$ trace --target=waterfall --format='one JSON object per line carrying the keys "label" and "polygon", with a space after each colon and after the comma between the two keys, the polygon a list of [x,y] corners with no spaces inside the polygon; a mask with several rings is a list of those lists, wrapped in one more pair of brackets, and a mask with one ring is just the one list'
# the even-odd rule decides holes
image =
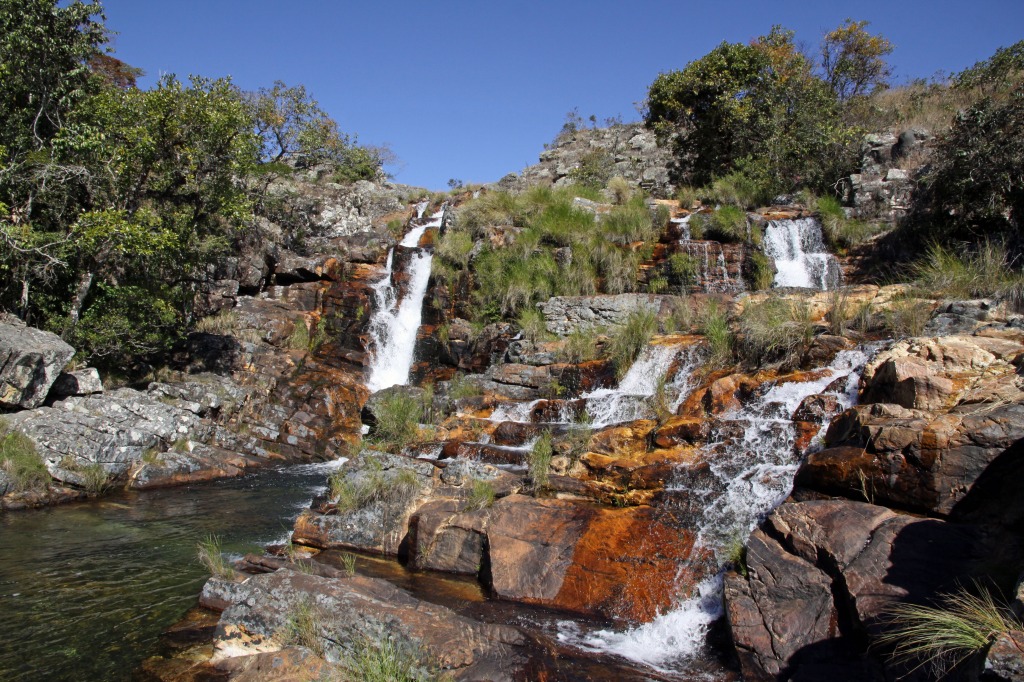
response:
{"label": "waterfall", "polygon": [[668,370],[679,351],[678,347],[666,345],[647,345],[616,387],[597,389],[583,396],[586,401],[586,409],[592,420],[591,425],[597,427],[651,417],[652,412],[648,399],[655,395],[659,382],[665,378]]}
{"label": "waterfall", "polygon": [[[444,210],[432,215],[429,221],[410,230],[398,245],[413,250],[407,265],[408,291],[399,301],[398,290],[393,280],[394,248],[390,250],[387,258],[384,276],[372,286],[374,296],[375,310],[368,327],[372,343],[372,359],[369,366],[369,378],[366,386],[373,392],[395,385],[408,384],[418,329],[421,323],[423,302],[431,272],[432,256],[430,250],[418,248],[418,243],[427,229],[440,227]],[[421,216],[425,207],[417,207]]]}
{"label": "waterfall", "polygon": [[[694,556],[699,555],[698,548],[712,551],[719,566],[726,561],[729,545],[738,538],[745,539],[763,518],[788,497],[802,456],[794,452],[795,428],[790,418],[805,397],[826,391],[834,392],[844,408],[854,404],[861,370],[868,359],[870,350],[841,351],[827,369],[811,381],[777,384],[758,399],[731,414],[724,415],[720,421],[743,425],[743,439],[738,443],[709,443],[706,447],[706,460],[710,467],[710,476],[689,480],[684,470],[678,470],[674,490],[693,501],[688,507],[700,510]],[[721,570],[699,583],[692,594],[683,595],[675,608],[650,622],[622,632],[604,630],[582,635],[567,629],[558,635],[563,641],[620,655],[664,671],[672,671],[700,652],[711,624],[723,615],[722,595],[723,575]],[[845,378],[845,384],[839,389],[834,388]]]}
{"label": "waterfall", "polygon": [[766,254],[774,260],[777,271],[774,282],[775,287],[799,287],[826,290],[837,288],[841,283],[841,271],[836,258],[827,252],[824,242],[820,223],[815,218],[804,218],[796,220],[786,220],[770,221],[764,236],[764,247]]}

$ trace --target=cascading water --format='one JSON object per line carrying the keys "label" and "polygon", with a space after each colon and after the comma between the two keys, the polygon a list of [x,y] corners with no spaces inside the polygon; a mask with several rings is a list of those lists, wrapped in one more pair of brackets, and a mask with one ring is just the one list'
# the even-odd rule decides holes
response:
{"label": "cascading water", "polygon": [[[376,307],[368,328],[372,343],[373,356],[370,365],[367,387],[373,392],[395,385],[407,385],[412,364],[417,332],[421,323],[423,302],[431,272],[432,254],[429,250],[418,248],[419,241],[427,229],[440,227],[443,217],[443,210],[432,216],[430,220],[412,229],[400,242],[400,246],[414,250],[407,263],[408,291],[399,301],[398,289],[393,280],[394,248],[389,252],[386,263],[384,277],[372,286]],[[420,217],[425,207],[418,207]]]}
{"label": "cascading water", "polygon": [[[583,396],[592,427],[599,427],[653,416],[649,399],[657,393],[659,381],[665,380],[664,388],[671,389],[669,408],[677,407],[683,398],[682,389],[688,387],[690,374],[693,368],[693,362],[686,362],[670,381],[666,375],[673,362],[680,352],[679,346],[653,344],[646,347],[624,376],[617,387],[597,389]],[[687,360],[693,356],[693,352],[687,349]]]}
{"label": "cascading water", "polygon": [[[777,384],[755,401],[735,412],[722,416],[721,423],[741,426],[743,435],[739,442],[726,443],[724,438],[705,447],[710,473],[691,479],[683,469],[679,471],[674,490],[698,516],[694,556],[700,555],[699,549],[711,552],[718,566],[724,564],[729,546],[738,539],[745,539],[761,520],[789,495],[801,456],[793,450],[796,433],[791,417],[804,398],[825,391],[835,392],[843,408],[854,404],[860,372],[868,359],[868,351],[857,350],[840,352],[831,365],[812,381]],[[603,631],[582,635],[567,626],[559,636],[563,641],[620,655],[665,671],[679,669],[702,649],[710,625],[722,615],[723,575],[720,571],[699,583],[691,593],[683,596],[675,608],[650,622],[623,632]]]}
{"label": "cascading water", "polygon": [[796,220],[786,220],[770,221],[764,236],[764,251],[774,260],[777,271],[774,281],[775,287],[798,287],[828,290],[837,288],[841,283],[842,276],[838,262],[835,257],[827,252],[824,242],[820,223],[815,218],[804,218]]}

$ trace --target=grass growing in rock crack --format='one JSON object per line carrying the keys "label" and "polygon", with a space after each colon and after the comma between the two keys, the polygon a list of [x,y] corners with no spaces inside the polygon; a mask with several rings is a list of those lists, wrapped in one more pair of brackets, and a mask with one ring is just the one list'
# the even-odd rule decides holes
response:
{"label": "grass growing in rock crack", "polygon": [[644,348],[650,341],[657,329],[657,319],[655,313],[645,310],[638,310],[630,313],[624,324],[615,329],[607,346],[607,352],[615,367],[616,373],[620,378],[625,374]]}
{"label": "grass growing in rock crack", "polygon": [[578,329],[567,336],[558,351],[559,358],[568,363],[577,364],[594,360],[597,356],[597,341],[595,331]]}
{"label": "grass growing in rock crack", "polygon": [[720,305],[714,302],[709,302],[700,313],[700,332],[706,339],[710,353],[706,366],[710,368],[720,368],[733,363],[733,354],[734,338],[730,329],[726,312]]}
{"label": "grass growing in rock crack", "polygon": [[225,558],[222,551],[220,539],[217,535],[210,535],[197,543],[196,547],[198,560],[202,563],[213,576],[225,579],[230,579],[234,577],[234,570]]}
{"label": "grass growing in rock crack", "polygon": [[914,669],[929,665],[940,677],[986,647],[1000,634],[1021,628],[1021,623],[1005,608],[997,604],[988,589],[976,585],[974,593],[961,588],[954,592],[942,595],[935,607],[904,603],[897,604],[888,609],[890,629],[877,639],[880,645],[893,647],[893,655],[896,659],[917,664]]}
{"label": "grass growing in rock crack", "polygon": [[365,471],[358,475],[349,474],[344,471],[338,471],[331,475],[328,482],[331,496],[339,512],[348,512],[364,508],[375,502],[381,502],[386,504],[397,503],[407,500],[419,489],[420,483],[416,474],[407,468],[389,475],[379,470]]}
{"label": "grass growing in rock crack", "polygon": [[277,638],[283,645],[293,645],[305,647],[318,656],[323,657],[325,653],[324,635],[327,630],[327,614],[310,599],[304,597],[293,605],[289,611],[288,619],[277,634]]}
{"label": "grass growing in rock crack", "polygon": [[0,467],[8,479],[10,488],[16,491],[24,491],[45,488],[51,478],[42,460],[37,453],[34,443],[27,437],[19,432],[15,431],[4,433],[8,429],[6,421],[0,420],[0,456]]}
{"label": "grass growing in rock crack", "polygon": [[756,366],[768,361],[791,359],[806,349],[813,340],[816,330],[807,301],[791,301],[773,296],[762,302],[748,305],[740,315],[739,326],[742,338],[740,349],[743,358]]}
{"label": "grass growing in rock crack", "polygon": [[480,510],[491,507],[495,501],[496,493],[493,485],[491,482],[479,479],[473,479],[469,489],[469,494],[467,500],[466,509],[471,511]]}
{"label": "grass growing in rock crack", "polygon": [[343,679],[358,680],[362,682],[425,682],[438,679],[421,647],[407,637],[397,634],[381,632],[375,635],[366,635],[340,660],[340,666],[348,676]]}
{"label": "grass growing in rock crack", "polygon": [[350,552],[345,552],[340,555],[343,567],[347,575],[352,576],[356,575],[356,555]]}
{"label": "grass growing in rock crack", "polygon": [[376,421],[373,436],[386,449],[395,448],[399,449],[415,439],[419,422],[423,412],[423,404],[419,398],[404,392],[395,392],[385,396],[378,401],[374,409],[374,414]]}
{"label": "grass growing in rock crack", "polygon": [[899,296],[892,299],[883,314],[885,328],[897,338],[922,336],[931,315],[932,304],[928,301],[906,296]]}
{"label": "grass growing in rock crack", "polygon": [[546,488],[548,484],[553,451],[552,436],[550,431],[544,431],[534,444],[528,456],[528,466],[529,476],[535,489],[540,490]]}

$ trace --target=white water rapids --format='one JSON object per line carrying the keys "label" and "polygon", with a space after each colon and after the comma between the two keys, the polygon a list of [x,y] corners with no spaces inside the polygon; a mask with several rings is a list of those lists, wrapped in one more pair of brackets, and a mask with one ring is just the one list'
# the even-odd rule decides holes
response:
{"label": "white water rapids", "polygon": [[389,252],[386,263],[384,277],[373,285],[375,310],[368,327],[372,343],[372,357],[367,385],[372,393],[391,386],[407,384],[412,365],[417,333],[421,323],[423,303],[431,273],[432,252],[417,247],[427,229],[440,227],[443,217],[443,210],[431,216],[430,220],[410,230],[400,242],[400,246],[415,250],[409,258],[407,267],[408,283],[407,293],[399,300],[397,288],[393,280],[394,248]]}
{"label": "white water rapids", "polygon": [[764,236],[764,252],[773,259],[777,270],[774,282],[775,287],[799,287],[826,290],[836,289],[841,283],[841,273],[838,262],[825,248],[820,222],[813,218],[804,218],[796,220],[786,220],[770,221]]}

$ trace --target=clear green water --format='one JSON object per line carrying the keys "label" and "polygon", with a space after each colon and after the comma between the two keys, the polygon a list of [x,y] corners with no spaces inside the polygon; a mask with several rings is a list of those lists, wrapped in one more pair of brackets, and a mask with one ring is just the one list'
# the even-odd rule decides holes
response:
{"label": "clear green water", "polygon": [[192,607],[208,574],[196,560],[195,543],[211,534],[220,536],[226,552],[241,554],[285,539],[298,512],[308,505],[315,489],[324,484],[329,465],[310,465],[254,474],[242,478],[187,487],[119,495],[98,501],[40,510],[0,514],[0,681],[128,680],[140,662],[155,651],[159,634]]}

